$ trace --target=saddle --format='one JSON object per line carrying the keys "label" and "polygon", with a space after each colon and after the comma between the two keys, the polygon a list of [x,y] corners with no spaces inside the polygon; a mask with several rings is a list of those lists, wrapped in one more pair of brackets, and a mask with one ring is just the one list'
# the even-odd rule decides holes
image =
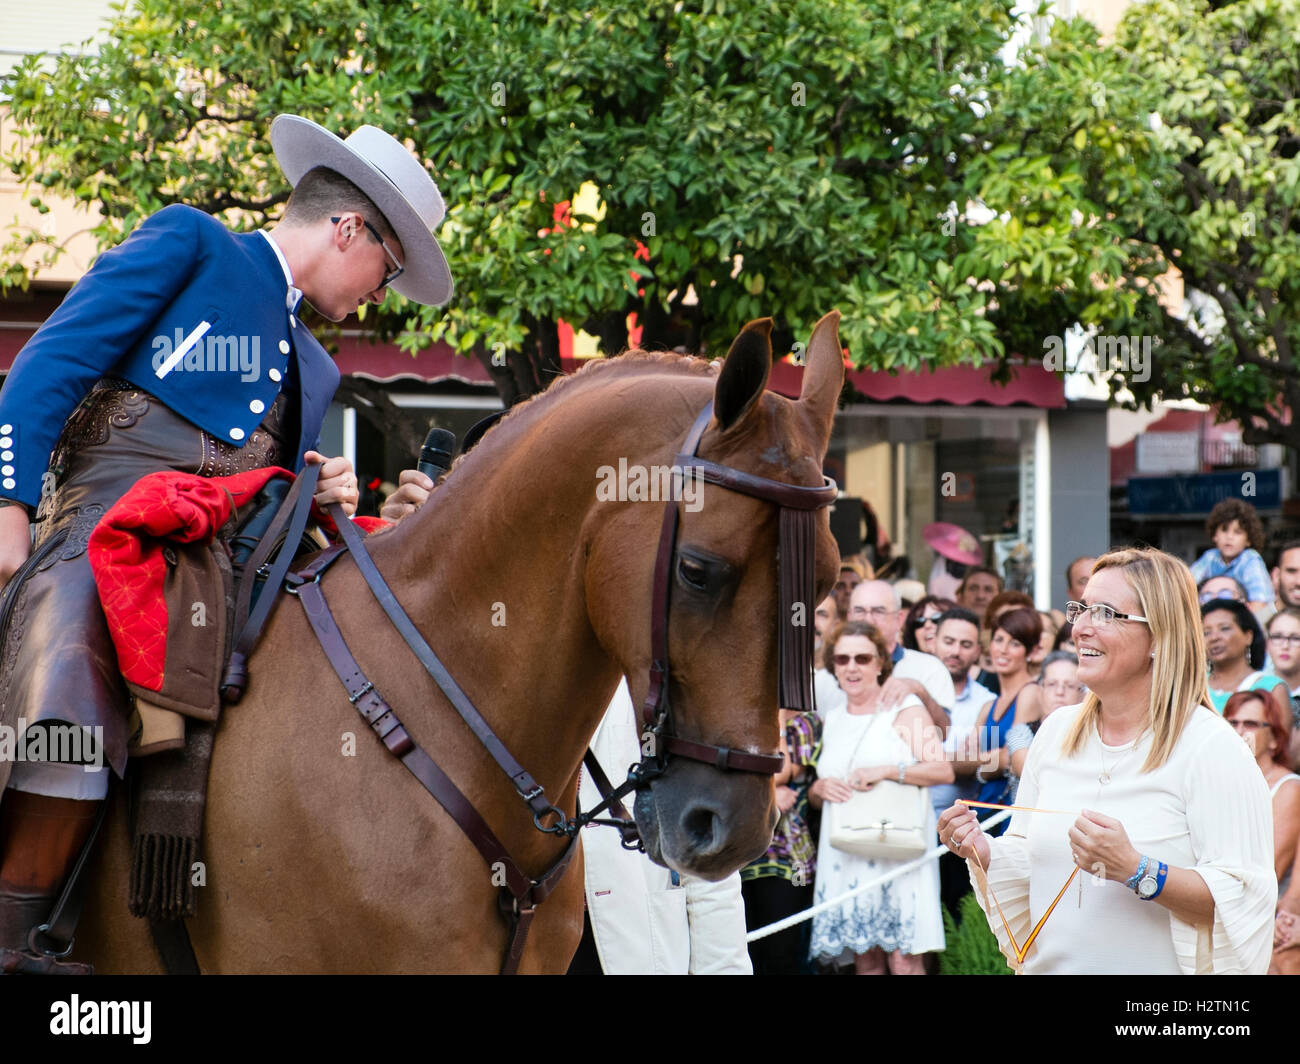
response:
{"label": "saddle", "polygon": [[[130,804],[132,825],[131,912],[147,918],[157,947],[169,971],[197,974],[198,969],[181,918],[195,911],[191,867],[197,857],[221,681],[231,647],[237,603],[257,603],[268,579],[280,580],[292,562],[327,545],[319,531],[305,528],[319,467],[314,467],[292,484],[285,470],[269,469],[213,480],[166,472],[142,479],[91,535],[92,569],[134,708]],[[90,974],[90,966],[68,961],[87,885],[84,871],[109,804],[101,801],[95,820],[53,908],[34,911],[26,950],[0,950],[0,971],[36,974]],[[0,610],[0,624],[6,618],[30,561],[6,590]]]}

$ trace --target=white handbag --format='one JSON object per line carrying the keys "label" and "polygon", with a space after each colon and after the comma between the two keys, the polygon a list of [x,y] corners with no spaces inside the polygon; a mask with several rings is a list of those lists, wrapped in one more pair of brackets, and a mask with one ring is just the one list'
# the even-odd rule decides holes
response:
{"label": "white handbag", "polygon": [[822,814],[828,818],[829,841],[832,847],[856,856],[871,859],[904,860],[919,857],[928,850],[926,832],[930,803],[925,787],[882,780],[866,791],[857,791],[847,802],[825,803]]}

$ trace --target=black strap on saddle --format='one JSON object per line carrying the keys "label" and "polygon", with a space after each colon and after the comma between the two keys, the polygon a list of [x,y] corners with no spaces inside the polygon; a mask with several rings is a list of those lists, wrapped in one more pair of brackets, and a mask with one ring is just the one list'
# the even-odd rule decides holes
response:
{"label": "black strap on saddle", "polygon": [[[308,521],[315,488],[320,472],[320,465],[308,465],[297,477],[266,531],[247,560],[237,594],[233,622],[234,644],[222,683],[222,699],[229,704],[238,703],[248,683],[247,661],[278,598],[278,594],[259,595],[253,605],[254,588],[259,586],[255,577],[265,576],[265,585],[278,591],[293,562]],[[280,549],[273,560],[269,560],[278,543]]]}

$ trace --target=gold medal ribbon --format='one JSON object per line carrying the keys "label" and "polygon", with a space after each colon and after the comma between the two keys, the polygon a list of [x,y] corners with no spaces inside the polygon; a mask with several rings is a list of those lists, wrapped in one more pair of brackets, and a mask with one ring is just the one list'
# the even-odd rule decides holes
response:
{"label": "gold medal ribbon", "polygon": [[[1065,883],[1035,926],[1022,946],[1016,940],[990,882],[987,877],[988,869],[982,867],[986,877],[985,882],[988,893],[994,904],[1019,964],[1023,964],[1025,957],[1039,933],[1077,875],[1079,869],[1077,864]],[[1003,809],[1050,814],[1078,816],[1077,812],[1044,809],[1014,805],[1008,805],[959,799],[959,803],[969,807],[992,809]],[[978,852],[974,856],[978,864]]]}

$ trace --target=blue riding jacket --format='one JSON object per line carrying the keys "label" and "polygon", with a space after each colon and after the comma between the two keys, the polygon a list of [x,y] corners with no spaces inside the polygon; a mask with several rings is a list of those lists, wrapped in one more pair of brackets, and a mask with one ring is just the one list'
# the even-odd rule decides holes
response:
{"label": "blue riding jacket", "polygon": [[341,378],[334,362],[296,316],[297,290],[290,287],[276,253],[263,233],[233,234],[212,217],[188,206],[171,205],[149,218],[121,245],[101,255],[19,354],[0,394],[0,495],[36,507],[42,491],[42,478],[65,421],[99,378],[109,374],[128,380],[209,434],[238,446],[256,429],[286,380],[297,384],[301,425],[294,470],[302,468],[304,453],[317,445],[322,422]]}

